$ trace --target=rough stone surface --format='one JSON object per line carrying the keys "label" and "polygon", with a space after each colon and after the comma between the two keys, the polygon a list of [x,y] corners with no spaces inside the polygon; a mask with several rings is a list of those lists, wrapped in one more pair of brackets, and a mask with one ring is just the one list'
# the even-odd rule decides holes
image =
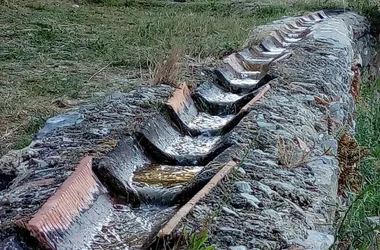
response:
{"label": "rough stone surface", "polygon": [[13,225],[10,220],[27,217],[35,212],[43,203],[71,173],[73,169],[82,157],[89,154],[99,157],[113,148],[121,137],[132,134],[140,125],[143,118],[157,112],[157,107],[166,101],[173,88],[164,85],[157,87],[142,87],[125,94],[119,93],[110,96],[102,103],[94,105],[80,107],[76,110],[48,119],[47,123],[37,134],[37,138],[27,147],[21,150],[10,152],[0,159],[0,173],[14,177],[5,190],[0,190],[0,239],[13,231]]}
{"label": "rough stone surface", "polygon": [[237,181],[239,182],[235,182],[234,186],[236,187],[238,191],[244,193],[248,193],[252,192],[252,190],[249,183],[244,181]]}
{"label": "rough stone surface", "polygon": [[[303,41],[290,46],[291,55],[269,65],[269,74],[277,79],[270,81],[271,89],[253,108],[229,135],[231,146],[213,160],[173,199],[184,202],[203,186],[227,161],[234,160],[240,162],[236,172],[211,191],[205,198],[194,207],[182,225],[194,232],[209,219],[209,241],[220,249],[284,249],[301,246],[307,249],[327,249],[331,243],[331,223],[334,217],[337,189],[338,163],[335,157],[336,141],[328,134],[327,117],[332,117],[335,121],[333,129],[344,124],[353,134],[354,126],[352,118],[354,103],[349,91],[352,78],[351,66],[356,63],[365,65],[368,60],[368,36],[368,25],[363,18],[350,11],[314,25]],[[0,159],[0,174],[12,180],[0,185],[5,187],[0,192],[0,239],[4,239],[14,228],[12,220],[26,218],[35,212],[68,176],[81,157],[88,154],[101,156],[112,149],[120,138],[131,134],[139,128],[142,120],[148,120],[173,90],[168,85],[152,88],[140,88],[127,94],[115,93],[102,104],[81,107],[68,113],[49,119],[28,148],[10,152]],[[295,20],[286,18],[270,25],[261,26],[252,31],[245,46],[253,46],[265,36],[288,20]],[[321,105],[315,101],[315,96],[329,100],[329,106]],[[296,143],[300,140],[309,148],[307,152]],[[324,154],[326,147],[332,148],[328,155]],[[222,212],[210,217],[222,206]],[[8,244],[7,239],[0,244]]]}
{"label": "rough stone surface", "polygon": [[334,236],[330,234],[320,232],[313,230],[308,230],[307,233],[307,238],[304,240],[297,240],[293,243],[297,244],[305,249],[329,249],[329,247],[333,244],[334,240]]}
{"label": "rough stone surface", "polygon": [[[239,217],[227,212],[218,214],[209,225],[209,242],[219,249],[233,249],[244,245],[248,249],[294,249],[328,249],[333,242],[333,229],[331,225],[334,218],[337,195],[338,162],[335,157],[337,148],[336,142],[328,133],[327,117],[330,116],[337,121],[332,130],[345,124],[353,134],[353,120],[354,102],[350,92],[352,77],[351,66],[357,62],[358,52],[368,47],[368,41],[361,39],[368,31],[368,25],[362,17],[352,12],[348,12],[323,21],[313,26],[312,31],[301,43],[292,46],[291,56],[271,64],[268,72],[278,78],[270,82],[272,89],[239,124],[232,132],[232,140],[239,146],[236,150],[244,153],[253,144],[253,149],[249,150],[240,166],[244,171],[244,176],[239,169],[233,180],[228,180],[213,190],[199,203],[210,208],[216,208],[220,203],[236,212]],[[203,222],[190,213],[183,224],[189,230],[197,231]],[[330,103],[328,107],[315,102],[315,96],[328,99]],[[307,155],[297,144],[297,138],[303,141],[309,149]],[[228,189],[230,199],[223,203],[220,199]],[[255,45],[256,37],[252,37],[245,45],[250,46]],[[249,186],[244,183],[249,183],[252,192],[241,193],[244,188]],[[281,147],[280,141],[285,141],[290,148]],[[277,24],[265,27],[266,31],[275,28]],[[324,154],[326,146],[331,148],[328,155]],[[284,158],[294,159],[284,165]],[[257,33],[263,32],[264,28],[259,26]],[[255,36],[257,29],[251,31],[251,36]]]}
{"label": "rough stone surface", "polygon": [[232,246],[227,249],[231,250],[247,250],[247,247],[243,246]]}
{"label": "rough stone surface", "polygon": [[12,236],[10,237],[9,237],[0,242],[0,249],[5,250],[23,250],[23,249],[17,240],[16,237]]}

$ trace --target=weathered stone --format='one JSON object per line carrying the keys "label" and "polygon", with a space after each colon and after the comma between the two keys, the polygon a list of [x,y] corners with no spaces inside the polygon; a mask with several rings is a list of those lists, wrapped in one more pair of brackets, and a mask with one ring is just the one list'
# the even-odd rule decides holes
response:
{"label": "weathered stone", "polygon": [[247,247],[245,246],[231,246],[227,249],[232,250],[247,250]]}
{"label": "weathered stone", "polygon": [[307,233],[307,238],[303,240],[294,240],[294,243],[298,244],[302,246],[306,249],[311,249],[326,250],[330,249],[330,247],[334,242],[334,236],[330,234],[320,232],[313,230],[308,230]]}
{"label": "weathered stone", "polygon": [[234,211],[226,207],[222,207],[222,210],[226,213],[230,215],[232,215],[238,217],[240,216]]}
{"label": "weathered stone", "polygon": [[241,193],[240,195],[247,200],[247,202],[253,206],[253,207],[258,208],[259,208],[260,200],[258,199],[254,196],[247,193]]}
{"label": "weathered stone", "polygon": [[375,226],[380,225],[380,218],[379,216],[376,216],[372,217],[367,217],[366,219],[369,224],[370,222],[370,224]]}
{"label": "weathered stone", "polygon": [[252,191],[252,190],[249,183],[245,181],[238,181],[234,183],[234,185],[237,189],[239,192],[244,193],[251,193]]}
{"label": "weathered stone", "polygon": [[231,233],[235,235],[242,235],[243,233],[243,231],[241,230],[230,227],[228,227],[222,226],[224,227],[220,227],[219,230],[224,232]]}
{"label": "weathered stone", "polygon": [[240,175],[245,176],[246,175],[246,171],[241,167],[238,167],[236,170]]}
{"label": "weathered stone", "polygon": [[17,239],[13,236],[11,237],[9,237],[0,242],[0,249],[5,250],[23,250],[23,249]]}
{"label": "weathered stone", "polygon": [[257,182],[258,187],[256,187],[265,193],[267,197],[270,197],[275,194],[278,194],[274,191],[268,186],[260,182]]}
{"label": "weathered stone", "polygon": [[[237,209],[238,213],[224,205],[223,212],[210,222],[210,242],[225,249],[229,246],[264,249],[282,249],[295,242],[307,248],[325,249],[331,241],[331,235],[325,234],[319,225],[325,224],[325,230],[331,230],[334,213],[332,204],[336,203],[337,177],[338,169],[336,158],[324,156],[316,157],[322,151],[327,131],[327,123],[325,119],[329,114],[339,122],[346,121],[351,124],[350,118],[354,109],[354,104],[348,84],[352,78],[350,68],[353,63],[366,63],[362,56],[358,55],[357,34],[364,34],[366,24],[363,18],[349,11],[335,18],[329,18],[313,25],[309,32],[302,33],[303,41],[290,46],[291,54],[268,64],[268,77],[278,77],[270,82],[272,88],[268,95],[253,106],[251,112],[246,115],[232,132],[229,139],[234,145],[221,153],[208,164],[200,174],[181,193],[182,198],[192,197],[228,160],[241,161],[244,174],[239,177],[241,184],[229,189],[232,184],[223,182],[210,192],[194,208],[182,222],[189,228],[199,227],[228,191],[230,205]],[[123,135],[132,133],[140,128],[142,116],[149,121],[153,112],[168,95],[170,87],[140,89],[127,95],[118,93],[101,105],[81,107],[74,112],[80,116],[53,117],[39,133],[45,137],[38,143],[32,143],[30,148],[17,155],[13,160],[0,161],[2,174],[9,173],[17,175],[9,189],[0,191],[0,220],[9,222],[21,211],[32,214],[40,205],[40,201],[50,196],[70,172],[77,157],[86,154],[102,155],[110,150]],[[257,41],[266,37],[266,45],[271,51],[260,51],[267,54],[284,50],[274,43],[275,36],[267,37],[275,29],[287,29],[292,26],[297,32],[308,28],[283,23],[296,18],[291,18],[251,31],[251,39],[245,44],[253,50],[259,49]],[[280,149],[279,138],[292,142],[296,138],[302,138],[308,146],[314,146],[306,158],[299,158],[297,145],[290,149]],[[130,189],[132,168],[127,167],[127,173],[117,181],[122,190]],[[339,96],[339,101],[335,101],[327,108],[312,101],[313,96],[319,96],[329,99]],[[116,176],[125,171],[123,161],[113,162],[109,172]],[[288,168],[278,162],[284,157],[291,160]],[[34,183],[45,183],[47,177],[52,184],[39,186]],[[49,157],[58,155],[58,159],[50,163]],[[195,161],[179,161],[195,165]],[[47,161],[48,165],[40,164],[39,160]],[[148,197],[152,196],[150,191],[143,193]],[[255,150],[246,151],[251,144]],[[169,145],[163,145],[162,150],[166,150]],[[170,163],[178,163],[176,158]],[[306,231],[312,227],[316,231]],[[135,194],[144,194],[131,190]]]}
{"label": "weathered stone", "polygon": [[[260,101],[232,132],[233,141],[239,144],[251,144],[254,149],[247,153],[242,164],[247,175],[238,180],[249,182],[252,192],[242,193],[236,188],[231,189],[230,204],[239,212],[239,217],[225,215],[218,217],[217,225],[211,224],[211,228],[218,228],[222,225],[243,225],[240,229],[247,233],[242,237],[234,236],[231,245],[221,241],[219,237],[229,236],[219,230],[217,236],[210,234],[210,242],[223,249],[229,246],[245,246],[249,249],[281,249],[298,242],[307,249],[326,249],[331,242],[331,235],[324,233],[333,230],[331,225],[334,220],[334,205],[337,201],[338,162],[334,155],[322,155],[326,146],[333,146],[332,153],[336,152],[336,141],[327,136],[328,128],[326,119],[329,115],[338,123],[344,121],[349,123],[354,110],[354,104],[349,85],[352,78],[351,65],[358,62],[356,39],[354,35],[356,31],[367,25],[365,21],[360,26],[361,17],[350,11],[322,21],[312,26],[311,31],[302,42],[292,46],[291,57],[270,64],[269,73],[277,78],[270,82],[272,88],[270,95]],[[292,143],[297,138],[301,138],[310,149],[304,157],[298,157],[297,150],[302,151],[297,143],[290,149],[278,149],[279,136]],[[245,45],[254,49],[260,37],[274,27],[282,27],[280,22],[276,25],[255,29],[250,34],[251,38]],[[216,192],[204,198],[204,202],[210,206],[221,196]],[[288,169],[278,164],[280,156],[291,160],[290,165],[294,168]],[[329,105],[318,104],[315,100],[315,96],[329,100]],[[247,234],[251,237],[250,245],[247,245]],[[247,204],[255,208],[253,213]],[[270,124],[279,124],[282,126],[271,126]],[[266,225],[274,225],[271,229]]]}
{"label": "weathered stone", "polygon": [[54,117],[48,119],[45,124],[43,128],[39,130],[37,134],[35,135],[35,139],[39,139],[45,136],[50,133],[54,130],[58,128],[67,127],[65,126],[70,126],[81,123],[84,119],[84,115],[80,113],[75,111],[73,111],[71,112],[64,113]]}
{"label": "weathered stone", "polygon": [[344,107],[342,102],[331,102],[330,104],[330,108],[329,108],[332,118],[339,122],[343,123],[345,118],[345,116]]}
{"label": "weathered stone", "polygon": [[277,221],[281,220],[281,217],[279,213],[272,209],[267,209],[269,210],[263,210],[262,213],[263,214],[268,216]]}

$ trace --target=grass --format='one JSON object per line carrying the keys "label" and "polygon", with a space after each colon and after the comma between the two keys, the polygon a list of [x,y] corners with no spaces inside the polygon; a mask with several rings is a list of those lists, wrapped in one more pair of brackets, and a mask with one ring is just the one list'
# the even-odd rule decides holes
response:
{"label": "grass", "polygon": [[148,82],[157,80],[152,77],[152,65],[156,65],[170,54],[173,49],[180,46],[184,54],[199,61],[213,61],[241,46],[247,37],[250,29],[256,25],[265,23],[285,15],[291,15],[328,6],[338,6],[345,3],[339,0],[329,1],[289,0],[237,1],[195,0],[182,3],[160,0],[97,0],[55,1],[33,0],[28,1],[14,0],[1,0],[0,10],[2,17],[0,21],[0,98],[0,139],[0,157],[9,150],[21,148],[29,144],[32,136],[47,117],[64,111],[65,107],[55,104],[57,99],[67,102],[81,101],[86,102],[95,101],[116,90],[124,92],[129,91],[142,82],[127,80],[138,79]]}
{"label": "grass", "polygon": [[380,249],[380,225],[372,224],[368,222],[367,217],[380,216],[380,121],[380,78],[373,82],[362,84],[361,93],[357,111],[357,119],[356,138],[360,144],[367,147],[372,156],[366,158],[359,163],[358,167],[363,181],[359,192],[355,193],[347,191],[348,195],[348,207],[344,214],[339,222],[339,226],[336,235],[336,240],[335,249]]}
{"label": "grass", "polygon": [[174,47],[176,48],[173,48],[168,57],[166,60],[161,61],[153,63],[153,68],[149,69],[151,77],[151,82],[153,85],[164,84],[168,84],[175,87],[178,83],[179,71],[179,66],[180,60],[182,56],[182,53],[180,48]]}
{"label": "grass", "polygon": [[107,0],[70,2],[72,1],[53,1],[33,0],[29,1],[11,0],[3,0],[0,9],[2,17],[0,21],[0,69],[0,130],[0,156],[11,149],[20,148],[29,144],[31,137],[47,117],[63,111],[63,108],[55,104],[55,99],[93,101],[115,90],[128,91],[133,88],[136,81],[132,83],[125,79],[138,78],[149,81],[149,68],[155,63],[168,55],[171,50],[180,45],[186,55],[200,60],[219,57],[226,52],[231,51],[242,45],[252,27],[286,15],[291,15],[310,7],[300,1],[290,4],[280,1],[272,1],[270,6],[265,4],[203,0],[175,4],[164,1],[137,1]]}
{"label": "grass", "polygon": [[[12,149],[23,148],[30,143],[32,136],[49,116],[64,111],[65,107],[56,104],[56,100],[62,100],[66,103],[73,100],[90,102],[114,90],[130,91],[137,82],[127,80],[138,78],[149,81],[159,82],[169,75],[172,83],[176,78],[176,74],[161,73],[159,66],[155,67],[152,78],[152,65],[159,65],[159,61],[180,45],[186,55],[202,60],[218,58],[242,45],[252,27],[284,16],[325,7],[351,6],[370,16],[374,25],[379,23],[379,13],[370,0],[348,1],[275,0],[247,1],[189,0],[185,3],[172,3],[156,0],[90,0],[86,1],[0,0],[0,36],[0,156]],[[357,114],[357,140],[371,151],[372,157],[358,164],[363,180],[360,193],[349,195],[349,208],[340,223],[335,248],[377,249],[378,227],[374,228],[365,221],[366,217],[380,215],[380,176],[379,172],[380,142],[379,80],[362,87],[361,100]],[[206,235],[190,236],[189,246],[198,244],[205,241]]]}

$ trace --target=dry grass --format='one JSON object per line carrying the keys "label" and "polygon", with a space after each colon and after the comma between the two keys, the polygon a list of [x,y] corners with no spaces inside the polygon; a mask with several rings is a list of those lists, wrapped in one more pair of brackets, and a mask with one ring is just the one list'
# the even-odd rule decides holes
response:
{"label": "dry grass", "polygon": [[306,163],[310,162],[310,151],[305,149],[302,149],[293,142],[293,141],[285,139],[279,136],[278,135],[277,144],[278,151],[279,157],[279,161],[281,166],[288,169],[291,169],[299,167]]}
{"label": "dry grass", "polygon": [[338,142],[338,154],[340,171],[339,182],[339,192],[345,196],[349,205],[348,208],[343,206],[343,213],[337,214],[339,219],[338,229],[336,232],[336,241],[333,249],[366,249],[375,250],[380,249],[380,244],[378,237],[380,229],[380,225],[375,225],[368,223],[367,217],[379,216],[380,212],[380,99],[377,97],[380,89],[380,78],[371,82],[365,82],[361,84],[359,101],[357,103],[356,122],[357,122],[355,139],[349,136],[344,128],[337,134]]}
{"label": "dry grass", "polygon": [[345,132],[338,138],[338,147],[339,173],[339,182],[338,180],[339,188],[339,194],[345,196],[345,192],[348,190],[355,193],[359,191],[362,183],[362,178],[360,173],[360,169],[358,168],[357,163],[363,158],[369,155],[368,150],[358,144],[356,140]]}
{"label": "dry grass", "polygon": [[177,86],[178,84],[179,71],[180,67],[180,61],[184,54],[183,49],[179,47],[174,47],[171,51],[169,55],[165,60],[158,62],[153,62],[153,70],[150,66],[149,70],[150,74],[151,82],[154,85],[164,84],[168,84],[172,86]]}

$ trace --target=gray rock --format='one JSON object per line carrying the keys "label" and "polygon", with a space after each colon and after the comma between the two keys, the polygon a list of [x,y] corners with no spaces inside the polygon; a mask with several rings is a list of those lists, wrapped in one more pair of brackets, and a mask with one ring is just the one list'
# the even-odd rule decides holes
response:
{"label": "gray rock", "polygon": [[338,165],[338,161],[335,157],[326,155],[323,155],[319,157],[322,161],[324,164],[331,165],[336,165],[336,166]]}
{"label": "gray rock", "polygon": [[326,140],[322,142],[323,148],[324,150],[329,152],[329,153],[333,155],[337,155],[338,145],[337,140],[333,139],[330,139]]}
{"label": "gray rock", "polygon": [[277,163],[272,160],[269,159],[267,160],[260,162],[267,166],[272,167],[276,167],[279,165]]}
{"label": "gray rock", "polygon": [[330,247],[334,242],[334,236],[330,234],[320,232],[313,230],[309,230],[307,231],[308,235],[306,239],[302,239],[294,240],[294,243],[298,244],[302,246],[306,249],[315,250],[328,250]]}
{"label": "gray rock", "polygon": [[241,167],[238,167],[236,170],[238,173],[244,176],[246,175],[246,171]]}
{"label": "gray rock", "polygon": [[247,250],[247,247],[245,246],[232,246],[227,249],[231,250]]}
{"label": "gray rock", "polygon": [[84,119],[84,118],[83,114],[77,112],[71,111],[73,112],[68,112],[49,118],[46,122],[43,128],[38,131],[34,139],[39,139],[45,136],[50,133],[54,130],[56,129],[81,123]]}
{"label": "gray rock", "polygon": [[380,218],[379,216],[376,216],[372,217],[367,217],[366,219],[368,223],[375,226],[380,225]]}
{"label": "gray rock", "polygon": [[319,186],[324,188],[328,193],[328,195],[336,199],[338,187],[338,166],[336,165],[329,165],[324,163],[323,160],[319,160],[318,158],[314,158],[313,160],[307,163],[307,165],[313,172],[316,179],[315,184]]}
{"label": "gray rock", "polygon": [[233,216],[239,217],[239,215],[234,211],[226,207],[222,207],[222,210],[226,213],[230,215],[235,215]]}
{"label": "gray rock", "polygon": [[260,182],[257,182],[258,188],[259,189],[267,195],[267,197],[271,197],[274,193],[275,194],[277,193],[274,191],[268,186]]}
{"label": "gray rock", "polygon": [[254,196],[247,193],[241,193],[240,195],[247,200],[247,202],[251,204],[251,205],[256,208],[260,207],[257,205],[260,204],[260,200],[258,199]]}
{"label": "gray rock", "polygon": [[252,191],[252,190],[249,183],[244,181],[238,181],[234,183],[234,186],[237,188],[238,192],[243,193],[251,193]]}
{"label": "gray rock", "polygon": [[20,244],[16,238],[17,237],[12,236],[10,237],[9,237],[0,242],[0,249],[3,250],[23,250],[23,249]]}
{"label": "gray rock", "polygon": [[344,121],[345,113],[343,107],[343,103],[339,101],[340,102],[331,102],[330,105],[330,113],[333,118],[334,119],[340,122],[342,122]]}
{"label": "gray rock", "polygon": [[243,231],[241,230],[230,227],[221,227],[218,229],[225,232],[234,233],[243,234]]}
{"label": "gray rock", "polygon": [[267,209],[269,210],[263,210],[262,213],[263,214],[268,216],[277,221],[281,220],[281,218],[280,214],[276,212],[276,211],[272,209]]}
{"label": "gray rock", "polygon": [[276,124],[266,122],[262,121],[257,121],[257,125],[261,128],[262,128],[270,130],[275,130],[277,126]]}
{"label": "gray rock", "polygon": [[104,128],[94,128],[90,130],[91,133],[95,135],[102,136],[108,135],[110,131],[108,130],[110,129],[106,128],[102,127]]}
{"label": "gray rock", "polygon": [[37,159],[33,159],[33,161],[39,166],[37,167],[42,169],[48,167],[46,166],[50,166],[49,165],[46,161]]}

